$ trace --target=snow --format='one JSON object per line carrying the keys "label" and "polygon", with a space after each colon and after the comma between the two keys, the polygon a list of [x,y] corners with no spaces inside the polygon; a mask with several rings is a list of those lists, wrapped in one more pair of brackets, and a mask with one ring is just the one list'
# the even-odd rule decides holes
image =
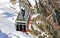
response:
{"label": "snow", "polygon": [[11,1],[9,0],[0,0],[0,3],[5,3]]}
{"label": "snow", "polygon": [[38,14],[33,14],[32,17],[32,19],[38,16],[39,15],[41,14],[36,13]]}
{"label": "snow", "polygon": [[[0,12],[1,10],[0,15],[0,29],[2,32],[7,34],[9,38],[11,34],[12,36],[12,38],[18,38],[15,36],[18,36],[20,38],[35,38],[33,36],[28,34],[29,35],[25,35],[27,34],[19,31],[16,31],[15,26],[15,22],[17,15],[16,11],[13,10],[15,9],[12,9],[8,7],[7,8],[4,4],[3,6],[3,3],[1,3],[2,5],[0,7]],[[15,19],[12,19],[13,18]],[[5,37],[4,36],[4,38],[5,38]]]}
{"label": "snow", "polygon": [[29,0],[29,1],[33,7],[34,5],[35,7],[35,0]]}
{"label": "snow", "polygon": [[38,24],[39,23],[43,23],[41,24],[45,23],[40,20],[37,20],[36,23]]}
{"label": "snow", "polygon": [[4,32],[3,34],[0,30],[0,38],[8,38],[8,34],[7,36]]}
{"label": "snow", "polygon": [[14,6],[17,12],[20,12],[19,5],[19,3],[16,3]]}
{"label": "snow", "polygon": [[[29,36],[30,38],[30,35],[26,36],[28,35],[23,35],[22,33],[18,32],[15,30],[15,26],[13,22],[12,24],[12,20],[11,22],[9,18],[11,18],[12,17],[6,18],[5,16],[5,18],[1,16],[1,15],[5,15],[3,14],[0,15],[1,17],[0,18],[0,29],[2,32],[7,34],[8,35],[11,33],[15,35],[19,36],[22,38],[24,38]],[[21,34],[22,35],[20,35],[20,34]],[[23,36],[24,37],[22,37],[22,36]]]}
{"label": "snow", "polygon": [[4,11],[0,9],[0,14],[3,13],[4,13]]}

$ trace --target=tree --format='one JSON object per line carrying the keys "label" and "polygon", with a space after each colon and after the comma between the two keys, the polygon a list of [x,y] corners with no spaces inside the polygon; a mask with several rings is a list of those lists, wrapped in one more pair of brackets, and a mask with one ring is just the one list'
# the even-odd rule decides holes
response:
{"label": "tree", "polygon": [[[36,17],[32,19],[32,22],[31,22],[31,29],[28,29],[28,31],[30,34],[37,36],[39,38],[41,37],[42,38],[48,37],[48,38],[59,38],[60,35],[60,27],[58,23],[58,21],[56,15],[58,11],[60,15],[60,5],[59,5],[60,3],[59,3],[59,0],[57,0],[57,2],[56,2],[56,0],[34,0],[35,1],[35,3],[37,5],[33,6],[34,8],[32,8],[32,6],[29,1],[27,0],[25,2],[23,2],[24,0],[20,1],[22,3],[22,7],[24,3],[26,4],[27,8],[29,11],[28,12],[30,12],[33,16],[34,14],[41,14]],[[43,36],[41,36],[42,34],[44,32]],[[55,10],[57,10],[57,12]],[[26,3],[25,3],[26,2]],[[58,4],[57,3],[58,3]],[[32,29],[32,30],[31,29]],[[44,36],[44,37],[43,37]],[[49,37],[48,37],[49,36]]]}

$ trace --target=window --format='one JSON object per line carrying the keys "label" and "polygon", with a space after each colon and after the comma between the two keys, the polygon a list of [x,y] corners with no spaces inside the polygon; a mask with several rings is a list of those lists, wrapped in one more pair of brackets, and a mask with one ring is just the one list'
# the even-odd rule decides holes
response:
{"label": "window", "polygon": [[22,25],[20,25],[20,31],[22,31]]}
{"label": "window", "polygon": [[23,25],[24,31],[26,31],[26,27],[27,26]]}
{"label": "window", "polygon": [[19,30],[18,25],[17,23],[16,28],[16,30]]}

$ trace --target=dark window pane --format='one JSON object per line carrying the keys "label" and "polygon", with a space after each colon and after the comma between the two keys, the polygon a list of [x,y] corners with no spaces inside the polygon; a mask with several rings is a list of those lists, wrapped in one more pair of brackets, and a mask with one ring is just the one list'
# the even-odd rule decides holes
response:
{"label": "dark window pane", "polygon": [[20,25],[20,31],[22,31],[22,25]]}
{"label": "dark window pane", "polygon": [[26,31],[26,26],[24,24],[24,31]]}
{"label": "dark window pane", "polygon": [[26,11],[22,9],[22,14],[24,18],[25,12]]}
{"label": "dark window pane", "polygon": [[16,25],[16,30],[19,30],[18,25]]}

